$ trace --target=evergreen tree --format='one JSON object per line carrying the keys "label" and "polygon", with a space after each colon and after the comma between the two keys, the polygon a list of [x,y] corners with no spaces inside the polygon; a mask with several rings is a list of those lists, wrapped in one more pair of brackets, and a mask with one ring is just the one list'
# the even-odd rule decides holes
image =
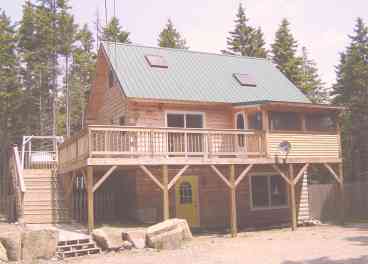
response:
{"label": "evergreen tree", "polygon": [[108,26],[103,27],[102,32],[102,40],[107,41],[125,43],[132,43],[129,39],[129,37],[130,33],[126,31],[122,30],[119,21],[116,17],[113,17],[107,25]]}
{"label": "evergreen tree", "polygon": [[173,48],[182,49],[189,49],[186,45],[186,41],[176,29],[170,19],[168,19],[168,21],[165,27],[161,32],[159,35],[158,44],[161,47]]}
{"label": "evergreen tree", "polygon": [[89,95],[89,91],[95,69],[96,54],[93,51],[93,45],[94,41],[93,36],[91,32],[85,24],[82,29],[79,30],[76,36],[76,46],[73,52],[73,62],[71,74],[71,132],[76,133],[82,128],[85,117],[85,109],[87,104],[87,100]]}
{"label": "evergreen tree", "polygon": [[334,102],[345,106],[346,110],[342,116],[343,146],[345,162],[345,167],[350,169],[346,175],[352,175],[353,180],[362,179],[363,172],[368,171],[367,161],[362,158],[368,158],[368,140],[366,132],[368,129],[368,42],[368,29],[361,18],[358,18],[354,30],[354,34],[349,37],[351,41],[345,52],[341,54],[340,63],[337,67],[337,80],[333,87],[332,95],[334,96]]}
{"label": "evergreen tree", "polygon": [[14,25],[11,23],[10,18],[6,16],[5,12],[0,9],[0,144],[6,151],[6,146],[10,143],[18,141],[22,132],[21,125],[22,125],[19,119],[20,113],[20,104],[19,100],[21,92],[18,74],[18,69],[19,65],[16,53],[16,44],[17,42]]}
{"label": "evergreen tree", "polygon": [[302,59],[296,55],[298,45],[291,32],[289,28],[290,23],[285,19],[283,19],[280,26],[275,35],[275,42],[271,45],[273,57],[272,58],[274,63],[280,71],[286,75],[286,77],[298,87],[302,86],[301,85],[302,72],[301,68],[302,64]]}
{"label": "evergreen tree", "polygon": [[235,27],[233,31],[229,32],[230,36],[227,38],[227,42],[228,50],[222,52],[229,54],[236,54],[244,56],[258,57],[267,58],[267,52],[265,48],[265,43],[264,39],[263,34],[260,28],[256,29],[248,25],[249,20],[246,16],[245,11],[242,5],[243,4],[239,4],[238,13],[236,14]]}
{"label": "evergreen tree", "polygon": [[300,89],[312,102],[317,103],[327,103],[328,97],[327,91],[319,75],[317,70],[316,63],[312,60],[308,58],[308,53],[306,47],[302,47],[302,75]]}

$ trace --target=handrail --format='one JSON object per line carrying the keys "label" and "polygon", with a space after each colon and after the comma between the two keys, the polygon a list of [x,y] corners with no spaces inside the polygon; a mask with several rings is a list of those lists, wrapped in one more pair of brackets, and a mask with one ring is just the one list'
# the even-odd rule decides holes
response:
{"label": "handrail", "polygon": [[23,173],[23,169],[21,164],[19,154],[17,145],[13,147],[13,152],[15,163],[15,167],[17,176],[17,180],[18,180],[21,192],[24,193],[26,192],[26,189],[24,181]]}

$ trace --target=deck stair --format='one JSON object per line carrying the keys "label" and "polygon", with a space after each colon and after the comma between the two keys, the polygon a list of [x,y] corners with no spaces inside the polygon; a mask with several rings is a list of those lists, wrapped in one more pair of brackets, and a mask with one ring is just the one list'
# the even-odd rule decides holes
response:
{"label": "deck stair", "polygon": [[57,257],[61,258],[61,259],[73,257],[92,255],[99,254],[101,253],[101,249],[96,246],[95,242],[89,238],[84,238],[82,239],[68,240],[64,241],[60,241],[58,242],[57,251]]}
{"label": "deck stair", "polygon": [[25,169],[23,173],[26,190],[24,197],[24,219],[25,223],[30,224],[63,223],[68,223],[70,220],[69,214],[67,208],[64,203],[64,198],[61,185],[58,181],[56,175],[52,169]]}

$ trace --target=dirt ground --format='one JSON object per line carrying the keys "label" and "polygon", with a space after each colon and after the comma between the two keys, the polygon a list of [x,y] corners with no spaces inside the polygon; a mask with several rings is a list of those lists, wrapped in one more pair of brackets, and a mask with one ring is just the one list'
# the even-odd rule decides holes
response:
{"label": "dirt ground", "polygon": [[85,257],[72,259],[61,263],[95,264],[99,263],[110,264],[120,263],[139,264],[167,263],[182,264],[220,264],[224,263],[241,264],[247,263],[278,264],[355,264],[368,263],[368,224],[356,224],[343,227],[331,226],[305,227],[293,232],[288,229],[280,229],[242,233],[236,238],[220,235],[197,235],[192,241],[185,244],[182,249],[157,251],[151,249],[126,251],[119,253],[112,253],[96,256]]}

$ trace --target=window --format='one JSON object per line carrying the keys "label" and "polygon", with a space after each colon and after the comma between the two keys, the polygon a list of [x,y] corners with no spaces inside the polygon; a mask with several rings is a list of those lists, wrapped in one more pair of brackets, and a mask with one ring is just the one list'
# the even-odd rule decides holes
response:
{"label": "window", "polygon": [[240,85],[244,86],[248,86],[255,87],[256,85],[256,81],[252,75],[243,73],[234,73],[233,75],[236,80],[240,83]]}
{"label": "window", "polygon": [[270,117],[270,124],[271,130],[285,130],[294,131],[301,130],[301,121],[300,117],[298,113],[290,112],[271,112]]}
{"label": "window", "polygon": [[261,112],[254,112],[256,113],[251,113],[247,114],[248,118],[248,128],[250,129],[261,130],[262,128],[262,116]]}
{"label": "window", "polygon": [[192,188],[191,184],[187,182],[182,182],[180,186],[180,203],[183,204],[191,204],[192,202]]}
{"label": "window", "polygon": [[337,126],[336,123],[336,119],[334,116],[326,114],[308,114],[305,116],[306,124],[306,128],[307,130],[316,131],[327,131],[336,130]]}
{"label": "window", "polygon": [[114,83],[114,74],[112,70],[110,70],[109,73],[109,88],[113,87]]}
{"label": "window", "polygon": [[251,189],[252,207],[255,208],[274,208],[283,207],[287,206],[287,199],[286,184],[280,175],[269,175],[265,176],[264,175],[260,176],[250,176],[251,185]]}
{"label": "window", "polygon": [[236,113],[236,129],[245,129],[245,126],[244,113],[240,112],[238,113]]}
{"label": "window", "polygon": [[121,116],[119,119],[119,125],[121,126],[125,126],[126,124],[126,120],[125,116]]}
{"label": "window", "polygon": [[145,58],[148,63],[150,66],[151,67],[164,68],[168,68],[168,65],[164,57],[157,55],[145,55]]}
{"label": "window", "polygon": [[203,114],[189,113],[167,113],[167,127],[186,128],[203,128],[204,126],[203,118]]}

